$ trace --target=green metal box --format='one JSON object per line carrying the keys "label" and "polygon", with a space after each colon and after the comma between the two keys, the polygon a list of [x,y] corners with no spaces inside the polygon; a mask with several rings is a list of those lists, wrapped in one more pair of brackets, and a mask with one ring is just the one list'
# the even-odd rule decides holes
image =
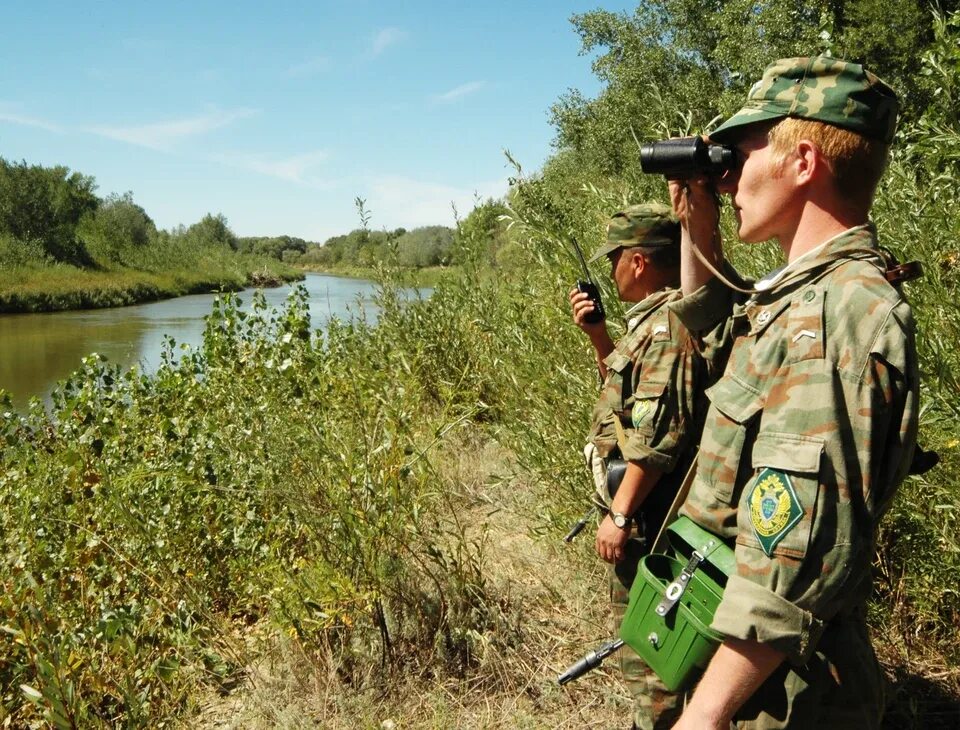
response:
{"label": "green metal box", "polygon": [[628,608],[620,628],[620,635],[626,644],[635,650],[660,678],[668,690],[677,691],[688,687],[698,678],[722,640],[722,636],[709,627],[722,597],[727,578],[735,569],[734,551],[717,537],[704,530],[687,518],[681,517],[667,528],[670,548],[667,554],[656,553],[645,556],[641,561],[631,592]]}

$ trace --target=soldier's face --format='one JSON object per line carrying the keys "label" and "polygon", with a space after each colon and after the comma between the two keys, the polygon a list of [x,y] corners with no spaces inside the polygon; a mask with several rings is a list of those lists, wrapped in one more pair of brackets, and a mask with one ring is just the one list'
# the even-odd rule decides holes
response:
{"label": "soldier's face", "polygon": [[620,299],[627,302],[639,301],[644,297],[639,291],[640,286],[638,280],[643,274],[644,267],[642,262],[643,256],[634,249],[618,249],[610,254],[611,270],[611,277],[615,285]]}
{"label": "soldier's face", "polygon": [[622,300],[623,292],[623,287],[626,282],[625,277],[625,272],[626,266],[621,267],[621,263],[624,263],[623,249],[617,249],[610,253],[608,257],[611,265],[611,278],[615,285],[619,295]]}
{"label": "soldier's face", "polygon": [[633,284],[633,277],[630,265],[630,259],[629,252],[622,249],[618,249],[610,255],[611,269],[611,277],[617,290],[619,298],[623,301]]}
{"label": "soldier's face", "polygon": [[768,125],[757,125],[759,129],[745,133],[735,145],[742,161],[740,168],[724,176],[717,184],[718,192],[729,194],[738,224],[738,235],[744,242],[758,242],[781,237],[793,221],[788,214],[792,197],[792,189],[783,174],[779,159],[774,155],[767,140]]}

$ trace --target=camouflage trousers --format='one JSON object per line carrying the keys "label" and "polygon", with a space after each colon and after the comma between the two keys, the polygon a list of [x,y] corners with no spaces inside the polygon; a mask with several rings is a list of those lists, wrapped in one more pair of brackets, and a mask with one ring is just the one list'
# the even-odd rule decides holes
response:
{"label": "camouflage trousers", "polygon": [[[683,694],[670,693],[655,674],[631,648],[624,646],[618,653],[623,679],[634,699],[633,725],[640,730],[659,730],[672,727],[681,714],[683,706]],[[618,633],[620,625],[628,605],[630,589],[636,576],[640,558],[646,553],[643,542],[630,539],[624,551],[625,557],[620,563],[610,566],[608,573],[611,604],[611,615],[614,634]]]}

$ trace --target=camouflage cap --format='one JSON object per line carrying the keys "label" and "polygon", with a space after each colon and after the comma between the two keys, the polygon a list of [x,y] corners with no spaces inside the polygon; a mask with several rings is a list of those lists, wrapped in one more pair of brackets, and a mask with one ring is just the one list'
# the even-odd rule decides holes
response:
{"label": "camouflage cap", "polygon": [[653,249],[676,244],[679,240],[679,224],[670,207],[659,203],[645,203],[630,206],[614,215],[607,225],[607,239],[588,261],[593,262],[621,248],[641,247],[647,249]]}
{"label": "camouflage cap", "polygon": [[890,143],[893,139],[899,103],[896,93],[883,81],[860,65],[824,56],[781,59],[769,65],[761,78],[750,90],[743,108],[710,133],[711,141],[723,143],[731,142],[745,125],[788,117],[820,121],[854,131],[866,137]]}

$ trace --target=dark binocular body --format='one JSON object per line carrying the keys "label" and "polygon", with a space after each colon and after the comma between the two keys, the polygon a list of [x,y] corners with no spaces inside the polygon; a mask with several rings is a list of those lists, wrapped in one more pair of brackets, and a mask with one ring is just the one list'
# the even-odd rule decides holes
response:
{"label": "dark binocular body", "polygon": [[677,180],[703,175],[717,177],[737,167],[738,155],[734,148],[716,144],[708,144],[700,136],[677,139],[673,139],[644,144],[640,150],[640,164],[644,173],[663,174],[666,178]]}

